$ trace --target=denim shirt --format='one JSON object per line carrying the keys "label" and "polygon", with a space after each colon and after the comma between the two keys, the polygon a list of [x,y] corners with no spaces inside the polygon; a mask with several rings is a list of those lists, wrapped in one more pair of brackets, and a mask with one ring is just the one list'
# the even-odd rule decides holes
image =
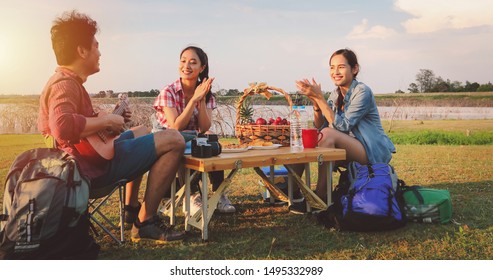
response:
{"label": "denim shirt", "polygon": [[[328,105],[335,112],[333,127],[339,131],[348,134],[352,133],[364,146],[368,157],[369,163],[389,163],[392,157],[392,153],[396,152],[395,146],[384,132],[380,119],[374,96],[370,88],[357,80],[353,80],[349,89],[343,100],[344,106],[344,110],[338,110],[336,104],[340,92],[338,88],[331,93],[327,101]],[[326,120],[325,126],[328,124]]]}

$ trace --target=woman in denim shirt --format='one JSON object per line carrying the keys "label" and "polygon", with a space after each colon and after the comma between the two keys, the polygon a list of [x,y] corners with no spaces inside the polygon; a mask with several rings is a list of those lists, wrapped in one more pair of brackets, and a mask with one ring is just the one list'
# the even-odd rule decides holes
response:
{"label": "woman in denim shirt", "polygon": [[[311,82],[307,79],[296,81],[297,88],[312,101],[314,108],[314,125],[321,130],[323,137],[318,145],[322,147],[339,148],[346,149],[347,162],[356,161],[361,164],[376,163],[389,163],[395,150],[394,145],[385,133],[382,127],[374,96],[370,88],[355,79],[360,69],[355,53],[348,49],[340,49],[331,56],[329,61],[330,69],[330,77],[337,87],[330,95],[326,102],[320,86],[313,78]],[[327,177],[325,165],[319,169],[319,178],[316,193],[322,199],[326,198],[326,183]]]}

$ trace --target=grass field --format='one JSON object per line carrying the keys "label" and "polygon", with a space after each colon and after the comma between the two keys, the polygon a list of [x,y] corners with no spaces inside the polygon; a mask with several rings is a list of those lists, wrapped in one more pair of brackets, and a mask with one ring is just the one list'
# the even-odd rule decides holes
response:
{"label": "grass field", "polygon": [[[100,259],[245,259],[249,260],[276,259],[379,259],[414,260],[457,259],[468,260],[493,259],[493,197],[493,145],[410,145],[398,144],[392,163],[401,178],[409,184],[418,184],[426,187],[449,190],[452,196],[453,210],[453,222],[445,225],[408,223],[405,227],[394,231],[371,233],[339,232],[327,230],[317,223],[313,215],[295,215],[288,212],[287,207],[273,207],[263,204],[260,198],[258,178],[251,169],[241,170],[234,179],[232,186],[227,192],[237,208],[237,213],[230,215],[215,215],[210,224],[210,242],[203,243],[199,230],[192,229],[186,241],[162,245],[126,243],[122,248],[117,246],[106,236],[97,237],[97,241],[102,247]],[[45,145],[39,135],[0,135],[0,181],[4,182],[9,167],[16,155],[25,150]],[[416,124],[412,122],[396,123],[394,129],[419,132],[423,126],[433,130],[444,128],[453,131],[477,130],[482,131],[491,130],[491,121],[456,122],[452,121],[435,121],[431,123]],[[179,215],[177,228],[182,229],[183,216]],[[111,217],[116,220],[116,206]],[[312,175],[316,175],[314,165]]]}

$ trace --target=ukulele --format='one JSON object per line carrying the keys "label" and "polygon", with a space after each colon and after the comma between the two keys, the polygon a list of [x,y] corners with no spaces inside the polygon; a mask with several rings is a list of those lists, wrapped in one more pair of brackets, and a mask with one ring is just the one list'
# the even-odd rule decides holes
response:
{"label": "ukulele", "polygon": [[[115,134],[111,131],[105,129],[97,132],[82,139],[81,139],[79,143],[74,145],[78,152],[84,157],[89,159],[94,162],[100,162],[106,160],[111,160],[114,156],[114,141],[120,136]],[[128,106],[128,98],[126,94],[121,94],[119,97],[119,104],[112,113],[119,115],[123,115],[125,111]],[[105,112],[100,112],[99,115],[105,115]]]}

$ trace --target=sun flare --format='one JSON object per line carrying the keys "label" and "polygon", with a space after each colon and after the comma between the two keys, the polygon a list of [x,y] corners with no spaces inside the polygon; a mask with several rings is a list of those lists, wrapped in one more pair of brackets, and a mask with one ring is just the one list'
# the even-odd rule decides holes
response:
{"label": "sun flare", "polygon": [[1,37],[0,38],[0,65],[2,65],[6,63],[7,55],[7,49],[5,40]]}

